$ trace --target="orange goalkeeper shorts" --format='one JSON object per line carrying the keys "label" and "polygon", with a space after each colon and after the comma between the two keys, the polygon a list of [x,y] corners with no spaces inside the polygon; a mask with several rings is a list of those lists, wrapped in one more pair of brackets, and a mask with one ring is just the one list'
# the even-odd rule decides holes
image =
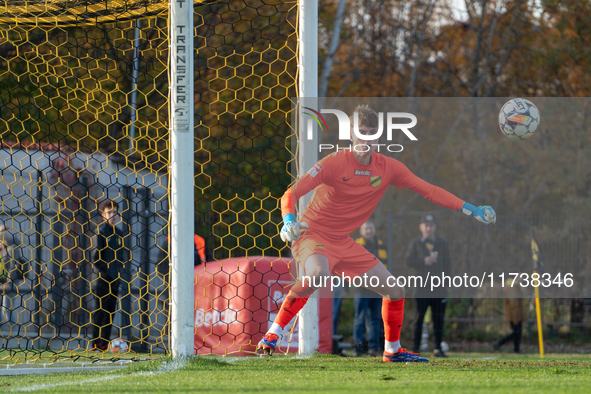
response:
{"label": "orange goalkeeper shorts", "polygon": [[318,254],[326,256],[329,262],[331,274],[339,276],[343,274],[352,278],[358,276],[362,275],[379,263],[379,259],[350,237],[337,241],[332,240],[330,241],[319,234],[306,230],[301,233],[300,237],[292,246],[292,254],[296,261],[303,266],[308,257],[314,254]]}

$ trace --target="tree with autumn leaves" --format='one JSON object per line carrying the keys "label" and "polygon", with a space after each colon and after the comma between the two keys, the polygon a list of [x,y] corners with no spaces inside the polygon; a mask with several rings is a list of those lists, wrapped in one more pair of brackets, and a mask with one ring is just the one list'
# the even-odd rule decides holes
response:
{"label": "tree with autumn leaves", "polygon": [[[408,2],[401,0],[366,1],[357,0],[327,0],[321,3],[321,44],[320,67],[326,66],[326,57],[331,57],[331,73],[321,70],[320,76],[331,76],[319,83],[326,86],[327,97],[528,97],[540,105],[541,126],[534,136],[524,141],[510,140],[502,136],[493,119],[483,119],[478,115],[464,121],[463,127],[431,129],[435,135],[419,135],[422,144],[408,144],[398,158],[426,180],[441,185],[472,201],[488,202],[495,207],[500,217],[559,218],[559,227],[539,229],[540,241],[569,242],[577,261],[569,263],[580,270],[581,275],[590,275],[591,245],[588,222],[591,212],[591,134],[588,130],[591,114],[591,100],[581,98],[591,96],[591,3],[577,0],[560,1],[556,0],[529,1],[491,0],[464,1],[465,12],[457,12],[457,2],[426,0]],[[405,193],[389,206],[395,214],[432,209],[410,193]],[[346,5],[340,29],[337,50],[330,53],[328,43],[334,41],[335,11],[345,1]],[[582,304],[576,299],[571,306],[572,321],[582,321]]]}
{"label": "tree with autumn leaves", "polygon": [[[454,1],[419,0],[410,2],[399,0],[326,0],[320,3],[320,57],[321,75],[325,75],[324,67],[327,56],[333,56],[326,97],[340,96],[397,97],[403,96],[432,97],[509,97],[514,96],[587,97],[591,91],[591,82],[588,77],[591,64],[591,4],[577,0],[560,1],[550,0],[537,1],[483,0],[465,2],[465,12],[457,14]],[[336,50],[330,51],[336,23],[340,25]],[[344,1],[346,6],[341,23],[336,18],[339,14],[337,9]]]}
{"label": "tree with autumn leaves", "polygon": [[[327,97],[538,97],[588,97],[591,93],[591,3],[579,1],[501,1],[483,0],[467,2],[466,20],[454,20],[453,2],[425,0],[410,2],[399,0],[361,2],[356,0],[349,0],[340,32],[341,41],[336,52],[327,86]],[[418,162],[411,148],[400,157],[408,163],[416,162],[417,168],[428,168],[427,173],[441,176],[428,180],[444,182],[454,190],[463,188],[452,174],[459,169],[474,178],[474,168],[485,169],[476,175],[481,178],[474,182],[476,190],[464,192],[487,201],[494,201],[508,213],[575,216],[566,201],[591,214],[591,174],[586,160],[590,134],[586,130],[589,109],[586,100],[577,100],[564,105],[581,107],[572,118],[562,119],[568,111],[542,112],[542,124],[538,132],[529,140],[517,143],[503,138],[498,129],[480,127],[475,123],[472,131],[454,136],[454,144],[445,148],[448,159],[435,162],[436,154],[419,152]],[[321,27],[321,38],[328,42],[333,25],[329,16],[341,1],[326,1],[321,8],[321,21],[329,21]],[[535,209],[548,203],[563,202],[550,211]],[[432,167],[445,165],[457,167],[448,171]]]}

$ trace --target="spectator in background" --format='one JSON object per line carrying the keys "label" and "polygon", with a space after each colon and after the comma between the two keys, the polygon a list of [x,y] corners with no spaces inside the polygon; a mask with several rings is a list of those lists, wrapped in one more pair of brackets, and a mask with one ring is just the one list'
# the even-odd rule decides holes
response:
{"label": "spectator in background", "polygon": [[14,258],[10,245],[15,245],[14,237],[6,229],[4,225],[0,225],[0,308],[2,312],[0,319],[0,324],[11,321],[11,317],[9,314],[12,309],[12,300],[7,294],[12,291],[17,291],[18,286],[15,281],[24,279],[24,263],[22,258]]}
{"label": "spectator in background", "polygon": [[332,316],[333,336],[337,334],[338,324],[339,324],[342,306],[342,298],[344,287],[341,283],[340,285],[333,288],[333,301]]}
{"label": "spectator in background", "polygon": [[[363,356],[367,344],[367,354],[374,357],[382,356],[383,350],[380,344],[384,343],[383,338],[383,321],[381,316],[382,302],[382,298],[374,292],[365,288],[355,289],[355,297],[354,301],[355,307],[354,333],[355,349],[355,357]],[[360,228],[360,235],[362,236],[355,241],[365,247],[367,251],[383,262],[387,259],[387,254],[384,243],[376,237],[376,230],[374,222],[368,219]],[[366,342],[364,335],[366,331],[366,319],[368,329]]]}
{"label": "spectator in background", "polygon": [[10,265],[11,258],[8,247],[4,241],[4,237],[3,234],[0,238],[0,307],[2,311],[2,316],[0,319],[0,323],[4,323],[10,320],[10,316],[7,315],[10,310],[10,300],[6,294],[11,290],[12,284],[12,272]]}
{"label": "spectator in background", "polygon": [[194,265],[196,266],[205,262],[213,260],[210,249],[206,246],[204,238],[199,235],[194,234],[194,251],[195,255],[194,260]]}
{"label": "spectator in background", "polygon": [[[442,272],[450,274],[450,254],[446,240],[435,236],[437,226],[433,216],[427,215],[421,221],[419,228],[421,236],[412,240],[407,251],[406,260],[407,266],[415,269],[417,274],[425,280],[428,274],[440,276]],[[441,347],[444,325],[444,318],[447,301],[447,289],[441,287],[435,297],[428,288],[418,288],[415,293],[417,316],[414,327],[413,352],[418,353],[420,349],[423,321],[428,308],[431,307],[435,344],[433,356],[447,358]]]}
{"label": "spectator in background", "polygon": [[[168,290],[170,281],[170,263],[168,252],[169,254],[169,235],[165,235],[165,244],[162,246],[157,269],[160,274],[165,284],[162,294],[163,300],[163,308],[166,314],[168,312],[168,302],[169,294]],[[205,239],[199,235],[194,234],[194,267],[209,261],[213,261],[213,256],[210,248],[207,247],[205,243]]]}
{"label": "spectator in background", "polygon": [[512,332],[508,335],[499,340],[494,343],[494,350],[498,351],[502,345],[509,341],[513,340],[514,348],[514,353],[520,353],[520,343],[522,335],[522,322],[526,319],[526,315],[524,301],[519,292],[519,287],[517,284],[513,283],[511,287],[506,288],[511,298],[506,298],[504,301],[504,305],[505,319],[510,325]]}
{"label": "spectator in background", "polygon": [[[198,234],[194,234],[194,266],[197,266],[208,261],[212,261],[213,259],[211,251],[205,244],[205,239]],[[160,261],[162,262],[166,262],[166,264],[161,264],[162,269],[159,271],[164,275],[168,274],[169,265],[168,260],[168,253],[169,235],[165,236],[166,241]]]}
{"label": "spectator in background", "polygon": [[129,268],[131,253],[125,246],[123,232],[115,226],[120,222],[118,204],[111,200],[103,201],[99,208],[102,216],[105,221],[100,227],[97,239],[97,246],[93,261],[99,277],[93,282],[94,287],[93,291],[96,301],[96,308],[92,313],[92,338],[93,350],[104,351],[108,349],[112,327],[117,305],[119,288],[121,287],[121,279],[124,269]]}

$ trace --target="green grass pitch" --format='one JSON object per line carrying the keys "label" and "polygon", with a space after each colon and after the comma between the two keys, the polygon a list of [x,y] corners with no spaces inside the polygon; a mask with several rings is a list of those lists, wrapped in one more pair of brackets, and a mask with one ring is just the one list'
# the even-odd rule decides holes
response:
{"label": "green grass pitch", "polygon": [[309,358],[300,358],[296,356],[276,356],[261,358],[235,358],[197,357],[184,366],[168,360],[138,363],[125,369],[97,372],[77,372],[57,374],[16,376],[0,376],[0,392],[71,392],[94,393],[169,392],[229,392],[234,393],[253,392],[325,392],[354,393],[399,391],[406,393],[461,393],[465,392],[504,393],[589,393],[591,389],[591,355],[550,355],[543,361],[531,355],[510,355],[463,354],[446,360],[434,360],[427,364],[393,363],[382,363],[378,358],[344,358],[336,356],[320,355]]}

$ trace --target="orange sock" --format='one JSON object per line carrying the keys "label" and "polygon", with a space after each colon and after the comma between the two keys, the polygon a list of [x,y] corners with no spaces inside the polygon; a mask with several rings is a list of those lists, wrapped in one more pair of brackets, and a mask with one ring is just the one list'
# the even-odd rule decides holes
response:
{"label": "orange sock", "polygon": [[403,299],[396,301],[383,300],[382,309],[382,315],[384,323],[385,339],[386,341],[393,342],[399,341],[403,319],[404,311],[404,297]]}
{"label": "orange sock", "polygon": [[308,283],[304,286],[301,281],[298,280],[292,287],[292,288],[285,299],[274,321],[277,324],[283,329],[304,306],[311,295],[314,293],[315,289],[310,287]]}

